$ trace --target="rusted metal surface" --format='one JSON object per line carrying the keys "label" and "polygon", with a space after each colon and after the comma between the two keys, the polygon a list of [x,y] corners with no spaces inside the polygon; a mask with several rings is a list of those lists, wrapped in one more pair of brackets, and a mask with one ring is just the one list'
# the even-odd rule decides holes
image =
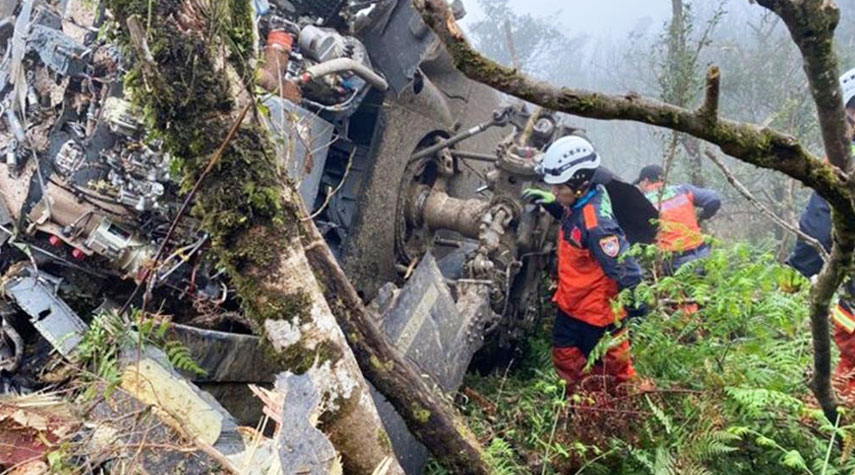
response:
{"label": "rusted metal surface", "polygon": [[414,204],[421,209],[421,216],[425,225],[432,230],[443,229],[455,231],[467,237],[477,239],[479,235],[482,215],[490,203],[477,199],[461,199],[455,198],[440,190],[435,189],[429,190],[426,197],[423,193],[427,190],[421,189],[421,193]]}

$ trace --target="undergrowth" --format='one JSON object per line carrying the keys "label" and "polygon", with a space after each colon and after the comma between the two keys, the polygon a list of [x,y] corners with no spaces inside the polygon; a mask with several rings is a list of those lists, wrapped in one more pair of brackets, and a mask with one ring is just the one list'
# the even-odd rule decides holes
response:
{"label": "undergrowth", "polygon": [[[76,350],[76,357],[79,364],[87,369],[79,374],[84,383],[104,383],[104,396],[108,397],[120,382],[122,371],[122,352],[139,354],[144,346],[156,347],[164,352],[170,365],[177,370],[196,375],[204,375],[205,371],[193,359],[188,348],[182,342],[168,338],[168,331],[170,320],[166,318],[157,318],[137,310],[132,314],[130,323],[115,311],[109,311],[98,314],[94,317]],[[82,394],[84,400],[92,399],[102,387],[100,384],[87,384]]]}
{"label": "undergrowth", "polygon": [[[804,473],[820,474],[853,473],[853,426],[835,427],[823,417],[807,387],[813,358],[807,309],[807,282],[788,268],[778,265],[771,254],[743,244],[715,250],[709,258],[700,262],[704,275],[684,266],[674,277],[651,277],[637,289],[635,297],[650,302],[651,309],[647,316],[629,323],[634,364],[642,382],[603,392],[599,381],[584,385],[580,391],[566,397],[564,384],[553,371],[550,354],[550,329],[546,326],[530,339],[522,359],[488,376],[467,375],[459,406],[485,447],[495,473],[651,473],[656,474],[749,473],[753,474]],[[653,248],[638,248],[634,252],[649,264],[657,255]],[[686,302],[696,302],[701,309],[690,316],[684,312]],[[435,463],[430,463],[428,474],[447,473]]]}

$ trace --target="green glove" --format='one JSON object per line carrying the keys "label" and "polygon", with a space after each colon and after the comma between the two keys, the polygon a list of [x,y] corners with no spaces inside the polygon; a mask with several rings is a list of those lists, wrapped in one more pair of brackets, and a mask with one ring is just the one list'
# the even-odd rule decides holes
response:
{"label": "green glove", "polygon": [[541,205],[547,205],[555,202],[555,196],[550,192],[541,189],[535,188],[526,188],[522,194],[522,198],[530,202],[535,203]]}

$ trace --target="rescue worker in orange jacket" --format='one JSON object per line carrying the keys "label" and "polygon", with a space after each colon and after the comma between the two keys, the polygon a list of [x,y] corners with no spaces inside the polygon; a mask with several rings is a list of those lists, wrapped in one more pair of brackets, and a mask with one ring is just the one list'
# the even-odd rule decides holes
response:
{"label": "rescue worker in orange jacket", "polygon": [[[855,398],[855,284],[851,275],[843,287],[841,296],[831,312],[834,330],[834,340],[841,355],[835,371],[833,382],[840,396],[852,403]],[[832,225],[830,207],[824,199],[814,192],[799,220],[799,226],[801,231],[819,241],[826,250],[830,251],[832,243],[831,229]],[[806,277],[810,278],[818,274],[823,265],[823,260],[814,248],[800,239],[786,262]],[[851,69],[840,77],[840,82],[847,121],[850,128],[855,127],[855,69]],[[853,157],[855,157],[855,141],[851,143]]]}
{"label": "rescue worker in orange jacket", "polygon": [[[698,221],[714,217],[721,205],[721,197],[716,191],[685,184],[665,186],[663,178],[663,168],[657,165],[648,165],[642,169],[636,182],[651,203],[660,211],[660,230],[657,236],[657,245],[661,250],[673,253],[666,263],[665,273],[672,274],[684,264],[709,255],[710,249],[703,239]],[[700,208],[700,213],[696,212],[696,208]]]}
{"label": "rescue worker in orange jacket", "polygon": [[614,376],[618,382],[624,382],[635,377],[626,330],[619,324],[629,313],[641,315],[644,311],[632,305],[630,309],[616,308],[611,304],[621,290],[634,287],[641,281],[641,271],[634,259],[625,255],[629,245],[612,212],[610,199],[604,187],[592,184],[592,178],[600,163],[600,158],[591,143],[583,137],[571,135],[556,140],[548,149],[538,168],[545,183],[552,186],[552,192],[531,188],[524,191],[523,197],[541,205],[560,222],[558,245],[558,288],[553,299],[558,309],[553,329],[553,363],[559,375],[573,388],[582,379],[588,356],[606,332],[615,337],[603,358],[594,365],[592,373]]}

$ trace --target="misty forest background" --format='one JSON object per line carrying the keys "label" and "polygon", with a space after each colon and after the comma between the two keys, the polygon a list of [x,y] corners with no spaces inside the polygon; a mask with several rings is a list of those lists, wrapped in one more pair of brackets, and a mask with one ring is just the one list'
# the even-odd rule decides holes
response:
{"label": "misty forest background", "polygon": [[[673,0],[670,18],[660,21],[647,16],[638,19],[628,31],[597,35],[575,32],[561,21],[573,15],[573,8],[584,8],[583,2],[571,2],[551,14],[539,16],[524,12],[507,0],[463,2],[470,11],[461,23],[474,45],[491,59],[519,68],[531,76],[557,84],[601,92],[622,94],[633,92],[682,106],[697,107],[702,101],[704,72],[710,64],[721,67],[721,116],[766,125],[797,137],[816,154],[822,150],[816,115],[798,51],[781,20],[766,10],[739,0],[700,2]],[[745,240],[774,247],[782,260],[793,244],[793,237],[756,211],[725,179],[721,172],[705,157],[703,145],[686,136],[632,122],[592,120],[569,116],[566,120],[585,129],[600,151],[606,166],[627,180],[635,179],[641,166],[673,160],[669,182],[689,182],[721,190],[727,203],[707,228],[712,235],[727,241]],[[756,198],[787,220],[795,224],[809,194],[800,184],[782,174],[760,170],[727,158],[725,163]],[[855,65],[855,0],[837,1],[842,14],[836,37],[841,74]],[[601,20],[603,30],[610,29],[607,15]]]}

